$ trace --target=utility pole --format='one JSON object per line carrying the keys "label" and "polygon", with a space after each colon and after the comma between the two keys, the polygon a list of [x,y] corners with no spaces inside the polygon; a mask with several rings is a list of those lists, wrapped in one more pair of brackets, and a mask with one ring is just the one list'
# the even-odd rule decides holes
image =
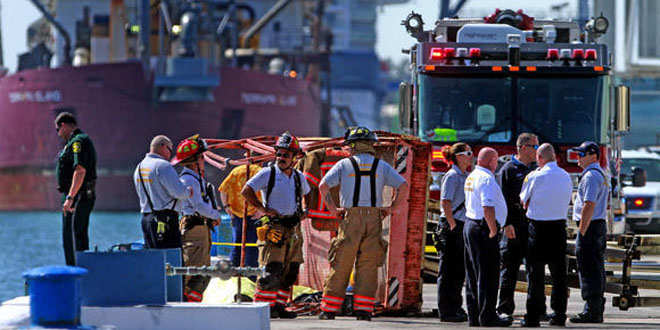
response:
{"label": "utility pole", "polygon": [[319,79],[320,87],[325,88],[326,94],[325,102],[322,103],[321,111],[320,130],[321,136],[326,137],[330,135],[330,115],[332,104],[332,97],[330,61],[330,46],[328,42],[326,45],[325,54],[322,54],[323,24],[323,20],[325,8],[325,0],[317,0],[315,11],[315,18],[312,27],[312,48],[315,53],[323,56],[319,56],[320,63],[316,64],[321,67],[321,72],[324,72],[324,77]]}

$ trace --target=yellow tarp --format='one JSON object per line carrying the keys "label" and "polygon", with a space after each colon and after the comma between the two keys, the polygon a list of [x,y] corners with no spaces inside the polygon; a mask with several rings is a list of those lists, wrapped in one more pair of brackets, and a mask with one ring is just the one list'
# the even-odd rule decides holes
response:
{"label": "yellow tarp", "polygon": [[[229,280],[222,280],[219,278],[212,278],[203,295],[203,299],[202,303],[213,304],[226,304],[234,302],[234,297],[237,293],[237,286],[238,282],[236,278],[233,278]],[[248,278],[242,277],[241,280],[241,293],[252,298],[254,297],[254,295],[256,284]],[[294,299],[303,294],[311,294],[317,292],[314,289],[302,286],[294,286],[293,291],[293,299]]]}

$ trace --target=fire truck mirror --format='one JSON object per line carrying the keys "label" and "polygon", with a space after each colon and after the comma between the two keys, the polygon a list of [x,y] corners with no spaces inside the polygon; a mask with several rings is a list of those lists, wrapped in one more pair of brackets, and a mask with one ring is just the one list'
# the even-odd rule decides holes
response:
{"label": "fire truck mirror", "polygon": [[616,130],[620,132],[625,132],[629,131],[630,127],[630,88],[626,86],[620,85],[615,87],[615,92],[616,122]]}
{"label": "fire truck mirror", "polygon": [[412,134],[413,130],[412,123],[413,125],[412,110],[412,85],[403,81],[399,86],[399,117],[400,127],[402,132],[408,134]]}
{"label": "fire truck mirror", "polygon": [[646,182],[646,172],[643,168],[633,167],[632,170],[633,174],[632,175],[632,185],[635,187],[641,187],[645,186]]}

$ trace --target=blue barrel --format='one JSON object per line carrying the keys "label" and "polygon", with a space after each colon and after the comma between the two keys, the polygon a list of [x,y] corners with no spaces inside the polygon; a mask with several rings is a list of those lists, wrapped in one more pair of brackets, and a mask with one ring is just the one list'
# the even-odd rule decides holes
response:
{"label": "blue barrel", "polygon": [[76,326],[80,325],[81,311],[79,278],[88,272],[85,268],[66,266],[46,266],[32,269],[23,273],[23,277],[27,280],[29,288],[31,321],[32,325],[47,327],[59,327]]}

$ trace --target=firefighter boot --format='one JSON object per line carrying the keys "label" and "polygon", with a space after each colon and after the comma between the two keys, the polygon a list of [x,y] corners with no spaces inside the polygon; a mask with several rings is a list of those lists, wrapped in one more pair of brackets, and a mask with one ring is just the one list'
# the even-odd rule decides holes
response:
{"label": "firefighter boot", "polygon": [[296,313],[292,311],[288,311],[285,309],[285,305],[280,304],[276,304],[274,308],[272,308],[276,310],[277,316],[278,317],[282,319],[294,319],[297,317],[297,313]]}
{"label": "firefighter boot", "polygon": [[332,312],[330,312],[322,311],[319,315],[319,319],[322,320],[334,320],[336,314]]}
{"label": "firefighter boot", "polygon": [[358,322],[359,321],[371,321],[371,314],[368,312],[361,311],[357,311],[356,314]]}

